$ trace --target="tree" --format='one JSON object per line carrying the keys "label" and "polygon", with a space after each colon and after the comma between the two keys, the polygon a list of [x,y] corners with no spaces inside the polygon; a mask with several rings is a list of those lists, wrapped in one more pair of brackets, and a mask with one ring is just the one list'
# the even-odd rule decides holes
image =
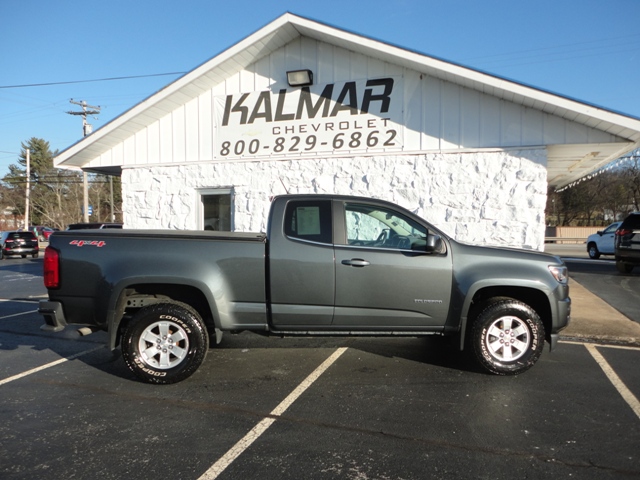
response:
{"label": "tree", "polygon": [[[30,192],[31,196],[39,193],[38,180],[47,174],[47,172],[53,169],[53,158],[56,152],[51,152],[49,142],[38,138],[32,137],[30,140],[21,144],[21,151],[18,161],[18,165],[13,164],[9,166],[9,173],[2,179],[7,188],[7,192],[5,202],[9,202],[20,217],[25,214],[26,184],[27,149],[30,149],[30,181],[32,185]],[[32,217],[34,222],[40,221],[37,214]]]}
{"label": "tree", "polygon": [[628,191],[628,197],[631,210],[636,211],[640,211],[640,149],[639,149],[629,156],[629,161],[622,173],[623,180]]}
{"label": "tree", "polygon": [[631,211],[640,210],[640,149],[620,159],[613,165],[576,185],[558,192],[549,191],[548,195],[546,219],[548,225],[604,225],[608,222],[621,219]]}
{"label": "tree", "polygon": [[[20,216],[24,215],[26,184],[26,150],[30,149],[30,223],[34,225],[40,224],[62,229],[71,223],[81,222],[83,218],[82,210],[83,204],[83,182],[82,173],[78,171],[57,169],[53,165],[53,159],[58,152],[51,152],[49,142],[33,137],[23,144],[17,165],[9,165],[9,172],[3,179],[5,190],[3,199],[5,204],[12,206]],[[103,176],[91,175],[89,189],[89,199],[97,202],[94,214],[91,219],[95,221],[110,221],[110,203],[108,214],[101,205],[110,201],[110,193],[103,193],[109,189],[108,179]],[[120,182],[114,182],[114,198],[121,204]],[[116,207],[116,212],[121,213],[121,209]]]}
{"label": "tree", "polygon": [[112,209],[111,200],[111,186],[113,186],[113,201],[114,205],[113,212],[117,218],[122,218],[122,212],[120,207],[122,202],[121,183],[120,177],[112,177],[110,182],[109,176],[105,175],[95,175],[92,179],[90,194],[90,204],[94,206],[94,215],[97,221],[108,222],[112,221],[111,213]]}

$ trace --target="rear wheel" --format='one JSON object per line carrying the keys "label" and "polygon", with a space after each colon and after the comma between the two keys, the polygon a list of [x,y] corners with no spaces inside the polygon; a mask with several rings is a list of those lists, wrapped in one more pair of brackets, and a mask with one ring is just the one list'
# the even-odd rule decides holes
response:
{"label": "rear wheel", "polygon": [[208,336],[202,320],[198,313],[186,305],[174,303],[162,303],[145,307],[136,312],[126,327],[122,339],[122,347],[123,357],[130,370],[139,378],[147,383],[168,384],[179,382],[191,376],[203,362],[208,348]]}
{"label": "rear wheel", "polygon": [[537,313],[529,306],[519,301],[512,299],[501,299],[488,303],[478,314],[472,327],[471,339],[474,356],[479,365],[488,372],[499,375],[516,375],[522,373],[532,367],[540,357],[544,346],[544,327]]}

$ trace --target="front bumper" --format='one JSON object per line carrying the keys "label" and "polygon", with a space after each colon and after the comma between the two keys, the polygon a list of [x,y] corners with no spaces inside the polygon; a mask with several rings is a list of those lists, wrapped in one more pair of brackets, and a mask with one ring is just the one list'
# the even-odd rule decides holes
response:
{"label": "front bumper", "polygon": [[554,350],[559,340],[559,333],[569,325],[571,321],[571,298],[568,296],[569,292],[569,288],[567,284],[562,300],[557,300],[557,319],[554,326],[553,326],[548,338],[550,346],[550,351]]}
{"label": "front bumper", "polygon": [[45,323],[40,328],[45,331],[54,332],[61,332],[67,325],[62,306],[60,302],[42,300],[39,303],[38,313],[44,316]]}

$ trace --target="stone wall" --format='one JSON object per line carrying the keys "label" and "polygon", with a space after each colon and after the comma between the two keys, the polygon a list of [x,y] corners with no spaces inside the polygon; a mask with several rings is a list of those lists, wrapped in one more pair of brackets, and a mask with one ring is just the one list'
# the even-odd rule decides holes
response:
{"label": "stone wall", "polygon": [[196,229],[198,225],[199,188],[234,188],[234,231],[265,231],[271,196],[286,193],[306,193],[346,194],[380,198],[394,202],[414,212],[458,240],[476,244],[508,246],[542,250],[544,245],[544,212],[546,201],[546,150],[542,148],[530,149],[386,156],[277,160],[195,164],[191,165],[139,167],[124,169],[122,176],[124,221],[126,228],[151,228]]}

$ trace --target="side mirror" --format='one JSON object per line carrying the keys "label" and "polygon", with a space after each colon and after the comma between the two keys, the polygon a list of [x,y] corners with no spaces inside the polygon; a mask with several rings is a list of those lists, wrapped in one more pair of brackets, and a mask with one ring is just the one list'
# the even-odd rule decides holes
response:
{"label": "side mirror", "polygon": [[426,239],[425,252],[438,252],[442,250],[442,238],[438,235],[428,234]]}

